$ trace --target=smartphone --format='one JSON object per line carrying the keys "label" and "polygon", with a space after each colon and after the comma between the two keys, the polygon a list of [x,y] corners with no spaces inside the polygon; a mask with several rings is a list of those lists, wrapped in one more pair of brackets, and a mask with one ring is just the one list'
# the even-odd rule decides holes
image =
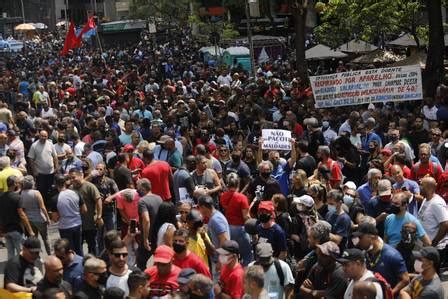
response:
{"label": "smartphone", "polygon": [[131,233],[135,234],[137,231],[137,221],[135,219],[131,219],[130,222],[130,233]]}

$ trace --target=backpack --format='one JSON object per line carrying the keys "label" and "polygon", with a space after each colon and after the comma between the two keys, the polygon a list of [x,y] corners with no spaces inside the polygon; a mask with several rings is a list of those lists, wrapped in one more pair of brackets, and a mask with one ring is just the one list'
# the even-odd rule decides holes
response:
{"label": "backpack", "polygon": [[394,299],[393,293],[392,292],[392,288],[385,278],[380,274],[380,273],[376,272],[374,273],[374,277],[367,278],[365,281],[373,282],[375,283],[379,283],[381,287],[383,294],[383,298],[386,299]]}

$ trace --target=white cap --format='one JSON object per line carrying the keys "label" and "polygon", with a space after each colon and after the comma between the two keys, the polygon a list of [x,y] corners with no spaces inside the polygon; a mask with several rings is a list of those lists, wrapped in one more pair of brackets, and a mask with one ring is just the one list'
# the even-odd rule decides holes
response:
{"label": "white cap", "polygon": [[312,197],[306,194],[299,197],[295,197],[293,198],[293,202],[295,202],[299,204],[301,204],[309,208],[313,206],[314,205],[314,201]]}
{"label": "white cap", "polygon": [[344,183],[343,187],[347,187],[349,189],[356,190],[357,188],[356,184],[352,181],[346,181],[348,182]]}

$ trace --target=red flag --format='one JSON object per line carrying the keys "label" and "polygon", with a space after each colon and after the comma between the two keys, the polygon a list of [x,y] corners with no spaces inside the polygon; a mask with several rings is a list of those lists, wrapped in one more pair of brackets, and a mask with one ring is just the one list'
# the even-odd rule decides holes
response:
{"label": "red flag", "polygon": [[75,48],[77,43],[77,38],[75,32],[75,26],[72,20],[70,23],[70,24],[66,37],[63,49],[62,50],[60,53],[61,56],[63,56],[67,55],[69,50]]}
{"label": "red flag", "polygon": [[94,18],[95,17],[91,16],[86,23],[82,29],[77,37],[77,41],[76,46],[79,47],[80,47],[82,42],[82,38],[83,34],[96,27],[95,25]]}

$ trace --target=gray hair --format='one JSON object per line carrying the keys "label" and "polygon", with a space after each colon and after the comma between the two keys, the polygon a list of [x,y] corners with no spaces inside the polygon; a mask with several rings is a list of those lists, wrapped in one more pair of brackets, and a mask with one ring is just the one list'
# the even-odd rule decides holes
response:
{"label": "gray hair", "polygon": [[132,190],[124,190],[122,193],[124,199],[129,202],[132,202],[134,197],[134,191]]}
{"label": "gray hair", "polygon": [[11,162],[9,157],[7,156],[2,156],[4,157],[0,157],[0,168],[3,169],[7,167],[9,167]]}
{"label": "gray hair", "polygon": [[376,226],[376,219],[370,216],[362,216],[360,219],[359,224],[366,223],[372,224]]}
{"label": "gray hair", "polygon": [[367,174],[367,178],[370,179],[375,175],[378,174],[382,175],[382,174],[381,170],[380,170],[376,168],[373,168],[369,169]]}
{"label": "gray hair", "polygon": [[258,287],[260,289],[264,287],[264,278],[265,276],[264,271],[262,266],[258,265],[253,265],[251,266],[250,266],[246,269],[245,278],[247,281],[251,281],[255,282]]}
{"label": "gray hair", "polygon": [[238,188],[240,181],[239,177],[237,173],[231,172],[233,173],[228,174],[227,177],[227,187],[230,188]]}
{"label": "gray hair", "polygon": [[317,222],[310,227],[309,231],[313,238],[317,240],[320,244],[322,244],[330,240],[330,234],[332,227],[328,222],[322,220],[318,220]]}
{"label": "gray hair", "polygon": [[90,257],[92,258],[87,259],[84,264],[84,272],[93,272],[97,270],[103,266],[107,266],[106,265],[104,261],[100,259],[95,257]]}
{"label": "gray hair", "polygon": [[137,188],[140,187],[148,192],[151,191],[152,188],[151,183],[148,179],[144,178],[143,179],[139,179],[137,182]]}
{"label": "gray hair", "polygon": [[34,185],[35,185],[35,181],[33,176],[29,175],[28,175],[24,177],[23,176],[22,183],[22,190],[26,190],[33,189]]}
{"label": "gray hair", "polygon": [[273,169],[273,164],[269,161],[263,161],[261,162],[260,162],[258,166],[258,170],[260,170],[262,167],[267,165],[272,173]]}
{"label": "gray hair", "polygon": [[318,151],[320,151],[324,153],[328,156],[330,155],[330,149],[329,147],[325,145],[322,145],[318,147]]}

